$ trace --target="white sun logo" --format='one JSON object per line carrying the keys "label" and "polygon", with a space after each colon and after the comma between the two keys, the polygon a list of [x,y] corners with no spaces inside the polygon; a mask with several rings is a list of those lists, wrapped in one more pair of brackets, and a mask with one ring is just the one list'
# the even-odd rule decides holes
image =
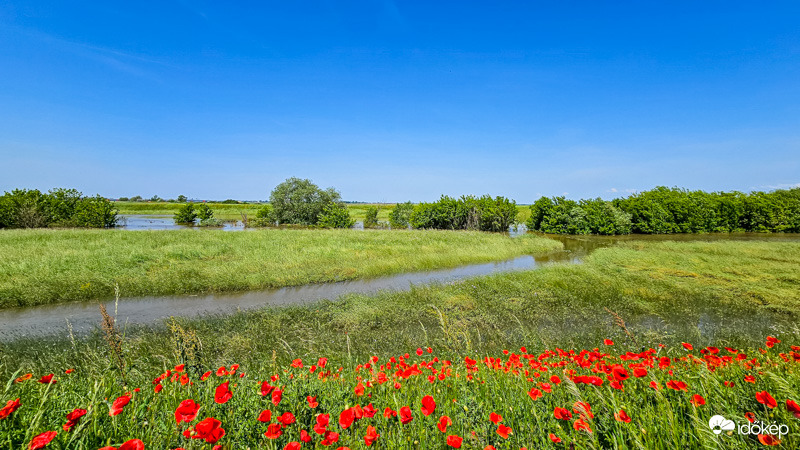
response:
{"label": "white sun logo", "polygon": [[714,415],[709,421],[709,426],[715,434],[719,435],[724,431],[730,431],[735,429],[735,422],[731,421],[720,415]]}

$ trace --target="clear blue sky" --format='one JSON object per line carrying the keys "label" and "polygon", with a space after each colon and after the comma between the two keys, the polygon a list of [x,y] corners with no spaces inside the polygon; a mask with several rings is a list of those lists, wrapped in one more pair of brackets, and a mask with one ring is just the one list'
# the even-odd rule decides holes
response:
{"label": "clear blue sky", "polygon": [[542,195],[608,198],[661,185],[711,190],[753,190],[798,185],[800,177],[800,2],[498,2],[291,2],[146,2],[12,2],[0,2],[0,191],[20,187],[46,189],[63,186],[112,197],[133,196],[264,199],[276,184],[293,175],[338,188],[346,200],[377,201],[433,200],[441,194],[501,194],[527,204]]}

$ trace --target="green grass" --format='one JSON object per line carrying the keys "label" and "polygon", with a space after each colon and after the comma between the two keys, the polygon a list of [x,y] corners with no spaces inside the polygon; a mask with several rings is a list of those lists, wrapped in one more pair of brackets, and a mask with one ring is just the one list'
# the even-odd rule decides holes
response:
{"label": "green grass", "polygon": [[505,259],[525,254],[543,253],[560,248],[561,243],[535,236],[513,238],[500,234],[441,231],[390,231],[261,229],[236,233],[179,230],[138,232],[119,230],[2,230],[0,236],[0,306],[4,307],[111,298],[117,284],[124,296],[164,295],[247,290],[353,279]]}

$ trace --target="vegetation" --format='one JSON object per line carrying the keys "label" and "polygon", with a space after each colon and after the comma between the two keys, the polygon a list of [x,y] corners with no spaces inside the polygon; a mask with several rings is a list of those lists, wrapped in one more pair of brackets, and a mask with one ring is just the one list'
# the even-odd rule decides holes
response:
{"label": "vegetation", "polygon": [[371,233],[354,230],[299,230],[265,229],[242,233],[196,233],[186,230],[163,230],[156,232],[132,232],[121,230],[7,230],[0,234],[0,306],[6,307],[113,297],[115,282],[127,296],[181,294],[256,289],[377,276],[408,271],[423,270],[511,258],[519,255],[550,251],[559,247],[560,243],[533,235],[511,239],[506,236],[475,233],[404,231],[389,233]]}
{"label": "vegetation", "polygon": [[174,215],[173,218],[176,223],[190,224],[194,223],[197,217],[197,211],[195,211],[194,203],[186,203],[182,205]]}
{"label": "vegetation", "polygon": [[270,201],[275,219],[280,224],[290,224],[317,225],[325,207],[331,204],[341,204],[341,196],[334,188],[323,190],[307,179],[290,178],[274,188],[270,195]]}
{"label": "vegetation", "polygon": [[342,203],[327,203],[324,207],[318,219],[317,225],[324,228],[350,228],[355,224],[355,220],[350,217],[347,207]]}
{"label": "vegetation", "polygon": [[[0,422],[0,442],[19,448],[44,431],[57,430],[52,446],[93,448],[138,439],[155,448],[198,447],[212,441],[183,437],[188,428],[207,436],[199,422],[213,417],[226,432],[216,443],[228,448],[271,446],[282,448],[292,441],[313,447],[327,436],[334,446],[359,447],[374,426],[377,446],[406,449],[414,441],[441,448],[459,441],[462,448],[612,448],[699,448],[704,447],[747,448],[777,440],[788,449],[798,447],[800,332],[797,327],[799,242],[632,243],[595,252],[582,265],[561,265],[373,296],[351,295],[336,301],[197,319],[173,320],[163,327],[107,331],[75,340],[21,340],[5,345],[0,357],[0,373],[7,382],[3,402],[20,399],[20,407]],[[786,425],[789,433],[714,434],[707,424],[718,413],[742,426],[753,420]],[[201,407],[197,416],[175,423],[175,412],[189,398]],[[66,415],[78,407],[88,412],[67,431],[62,431]],[[329,414],[331,422],[314,433],[318,414]],[[256,420],[268,409],[272,420]],[[306,430],[312,442],[301,440],[301,430]]]}
{"label": "vegetation", "polygon": [[369,205],[366,209],[364,221],[363,222],[364,228],[374,228],[378,226],[378,212],[379,212],[377,207],[373,205]]}
{"label": "vegetation", "polygon": [[409,201],[408,202],[397,204],[392,210],[389,217],[391,228],[408,228],[410,225],[411,216],[413,212],[414,208],[413,204]]}
{"label": "vegetation", "polygon": [[626,234],[631,232],[649,234],[751,231],[758,232],[800,232],[800,188],[767,192],[754,192],[747,194],[739,192],[716,192],[712,193],[674,188],[659,187],[607,203],[600,199],[576,202],[562,197],[549,198],[543,197],[530,206],[531,214],[526,226],[531,230],[562,234]]}
{"label": "vegetation", "polygon": [[202,203],[196,209],[197,213],[197,217],[202,221],[208,221],[214,218],[214,213],[212,209],[206,203]]}
{"label": "vegetation", "polygon": [[462,196],[459,200],[443,195],[439,201],[432,203],[421,203],[417,205],[411,215],[410,222],[414,228],[437,229],[452,229],[506,232],[514,223],[517,216],[516,202],[499,196],[493,199],[489,195],[478,198],[471,196]]}
{"label": "vegetation", "polygon": [[115,226],[117,221],[117,212],[108,200],[98,195],[93,197],[86,196],[74,189],[59,189],[51,189],[47,194],[36,190],[17,189],[0,196],[0,228],[23,228],[68,227],[106,228]]}

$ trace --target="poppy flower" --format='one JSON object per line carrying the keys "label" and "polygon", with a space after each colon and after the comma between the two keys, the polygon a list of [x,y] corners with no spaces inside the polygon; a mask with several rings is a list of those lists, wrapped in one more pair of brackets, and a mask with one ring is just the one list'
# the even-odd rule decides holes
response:
{"label": "poppy flower", "polygon": [[619,412],[614,414],[615,419],[620,422],[628,423],[632,422],[630,417],[624,409],[619,411]]}
{"label": "poppy flower", "polygon": [[143,441],[139,439],[130,439],[122,444],[117,450],[144,450],[145,448]]}
{"label": "poppy flower", "polygon": [[271,394],[275,388],[275,386],[270,385],[268,381],[263,381],[260,387],[260,392],[262,396],[266,396]]}
{"label": "poppy flower", "polygon": [[288,426],[296,422],[296,419],[294,415],[290,412],[286,412],[276,419],[282,424],[285,426]]}
{"label": "poppy flower", "polygon": [[493,411],[490,415],[490,421],[496,424],[497,424],[503,421],[503,417],[501,415],[497,414],[494,412]]}
{"label": "poppy flower", "polygon": [[786,406],[787,410],[793,414],[796,418],[800,419],[800,407],[795,401],[788,399],[786,401]]}
{"label": "poppy flower", "polygon": [[229,380],[216,387],[215,391],[215,402],[219,404],[224,404],[232,398],[232,393],[229,387]]}
{"label": "poppy flower", "polygon": [[549,433],[549,439],[554,443],[559,443],[563,440],[554,434],[553,433]]}
{"label": "poppy flower", "polygon": [[584,431],[588,431],[586,432],[592,433],[592,431],[588,424],[581,418],[576,420],[573,424],[573,426],[574,430],[579,431],[583,430]]}
{"label": "poppy flower", "polygon": [[448,426],[452,425],[452,420],[447,416],[441,416],[437,424],[437,428],[443,433],[445,433],[447,429]]}
{"label": "poppy flower", "polygon": [[496,450],[496,448],[495,447],[491,445],[487,445],[483,450]]}
{"label": "poppy flower", "polygon": [[776,338],[772,336],[768,336],[766,339],[766,346],[769,348],[773,348],[776,343],[780,343],[781,341]]}
{"label": "poppy flower", "polygon": [[421,410],[424,416],[428,416],[434,412],[436,408],[436,404],[432,396],[427,395],[422,398],[421,404],[422,402]]}
{"label": "poppy flower", "polygon": [[695,394],[692,398],[690,402],[695,406],[700,406],[705,405],[705,398],[698,394]]}
{"label": "poppy flower", "polygon": [[573,408],[573,412],[579,415],[583,418],[588,418],[590,419],[595,417],[591,411],[591,405],[588,403],[579,401],[574,403]]}
{"label": "poppy flower", "polygon": [[328,361],[328,359],[324,357],[320,357],[322,358],[319,358],[317,365],[322,368],[324,369],[325,368]]}
{"label": "poppy flower", "polygon": [[512,429],[509,427],[501,423],[498,426],[496,433],[504,439],[508,439],[508,435],[512,433],[513,433]]}
{"label": "poppy flower", "polygon": [[36,450],[44,448],[58,433],[54,431],[48,431],[40,434],[34,437],[29,444],[28,449],[31,450]]}
{"label": "poppy flower", "polygon": [[109,412],[109,416],[115,416],[121,413],[126,405],[130,402],[131,398],[129,395],[124,395],[117,398],[112,404],[111,408]]}
{"label": "poppy flower", "polygon": [[682,345],[686,350],[691,351],[693,350],[693,346],[691,344],[683,342]]}
{"label": "poppy flower", "polygon": [[422,348],[418,348],[416,351],[416,353],[418,356],[422,356],[423,352],[423,349]]}
{"label": "poppy flower", "polygon": [[197,439],[203,439],[208,443],[214,444],[225,435],[225,431],[221,426],[221,422],[213,417],[209,417],[199,422],[195,426],[184,431],[184,436],[188,438]]}
{"label": "poppy flower", "polygon": [[561,378],[556,375],[554,375],[550,377],[550,381],[555,384],[560,384],[561,382]]}
{"label": "poppy flower", "polygon": [[649,385],[652,388],[656,390],[657,390],[661,389],[660,385],[655,381],[651,381]]}
{"label": "poppy flower", "polygon": [[267,430],[264,434],[265,437],[269,439],[276,439],[283,434],[281,425],[277,423],[274,423],[269,425]]}
{"label": "poppy flower", "polygon": [[275,389],[272,393],[271,395],[271,399],[272,403],[276,406],[282,401],[282,397],[283,391],[279,389]]}
{"label": "poppy flower", "polygon": [[612,367],[612,375],[616,381],[623,381],[629,379],[629,372],[624,366],[620,365],[616,365]]}
{"label": "poppy flower", "polygon": [[201,406],[191,399],[188,399],[181,402],[181,403],[175,411],[174,416],[177,424],[183,422],[189,423],[193,421],[196,417]]}
{"label": "poppy flower", "polygon": [[271,421],[271,418],[272,414],[271,410],[263,410],[259,415],[257,419],[259,421],[263,423],[267,423]]}
{"label": "poppy flower", "polygon": [[413,420],[413,417],[410,408],[411,407],[405,406],[399,409],[401,410],[399,411],[401,419],[401,423],[403,424],[407,424]]}
{"label": "poppy flower", "polygon": [[54,374],[51,373],[51,374],[43,376],[38,380],[39,383],[46,384],[53,384],[57,382],[57,381],[53,379]]}
{"label": "poppy flower", "polygon": [[633,373],[634,377],[638,378],[645,377],[648,373],[647,369],[640,367],[638,367],[633,370]]}
{"label": "poppy flower", "polygon": [[461,448],[461,445],[463,440],[461,437],[454,435],[448,435],[446,441],[448,446],[455,448]]}
{"label": "poppy flower", "polygon": [[367,432],[364,438],[365,445],[370,446],[380,437],[380,433],[379,435],[376,430],[373,426],[369,425],[367,429]]}
{"label": "poppy flower", "polygon": [[686,383],[682,381],[675,380],[671,380],[666,383],[667,387],[671,389],[680,391],[681,390],[688,391],[688,388]]}
{"label": "poppy flower", "polygon": [[772,435],[759,434],[758,437],[759,442],[766,446],[775,446],[780,445],[781,441],[777,439]]}
{"label": "poppy flower", "polygon": [[323,439],[320,443],[323,445],[327,446],[332,444],[338,442],[339,436],[339,434],[331,431],[327,431],[329,432],[326,432]]}
{"label": "poppy flower", "polygon": [[222,377],[223,376],[228,375],[227,367],[223,366],[222,367],[218,368],[216,372],[216,374],[218,377]]}
{"label": "poppy flower", "polygon": [[353,412],[352,408],[344,409],[340,414],[339,419],[339,423],[342,429],[346,429],[351,426],[355,418]]}
{"label": "poppy flower", "polygon": [[372,404],[371,402],[370,404],[364,407],[363,409],[363,413],[364,417],[371,418],[377,413],[377,411]]}
{"label": "poppy flower", "polygon": [[360,382],[359,382],[356,387],[355,386],[354,392],[356,396],[363,396],[365,391],[364,385]]}
{"label": "poppy flower", "polygon": [[14,383],[21,383],[28,380],[32,378],[32,373],[28,373],[26,374],[21,376],[15,379]]}
{"label": "poppy flower", "polygon": [[554,410],[554,416],[556,419],[565,420],[570,420],[572,417],[572,413],[568,410],[564,408],[556,407]]}
{"label": "poppy flower", "polygon": [[754,376],[750,375],[748,375],[744,377],[744,381],[747,382],[754,384],[755,384],[756,380]]}
{"label": "poppy flower", "polygon": [[291,442],[289,442],[284,448],[284,450],[299,450],[301,449],[301,445],[299,442],[293,441]]}
{"label": "poppy flower", "polygon": [[17,410],[21,404],[19,398],[13,400],[9,400],[6,404],[0,411],[0,420],[7,418],[11,414]]}
{"label": "poppy flower", "polygon": [[528,394],[533,400],[537,400],[537,399],[542,397],[543,395],[541,391],[539,389],[535,388],[531,388],[531,389],[528,393]]}
{"label": "poppy flower", "polygon": [[756,419],[755,414],[752,412],[746,412],[745,415],[746,419],[751,423],[754,423]]}
{"label": "poppy flower", "polygon": [[604,339],[604,345],[609,346],[610,346],[614,345],[614,341],[610,339]]}
{"label": "poppy flower", "polygon": [[69,432],[74,426],[78,424],[80,418],[87,414],[87,410],[78,408],[73,410],[72,412],[68,413],[66,417],[67,421],[62,427],[64,431]]}
{"label": "poppy flower", "polygon": [[775,399],[766,391],[756,392],[756,399],[759,403],[763,404],[771,409],[776,407],[777,403]]}
{"label": "poppy flower", "polygon": [[163,389],[163,385],[159,384],[157,384],[154,388],[154,392],[157,393],[161,392]]}
{"label": "poppy flower", "polygon": [[65,372],[65,374],[70,374],[74,372],[74,369],[66,369]]}
{"label": "poppy flower", "polygon": [[301,430],[300,433],[300,440],[303,442],[311,442],[312,439],[308,432],[305,430]]}
{"label": "poppy flower", "polygon": [[309,406],[309,408],[313,408],[312,409],[317,407],[319,403],[316,400],[316,396],[312,397],[313,396],[307,396],[307,402]]}

